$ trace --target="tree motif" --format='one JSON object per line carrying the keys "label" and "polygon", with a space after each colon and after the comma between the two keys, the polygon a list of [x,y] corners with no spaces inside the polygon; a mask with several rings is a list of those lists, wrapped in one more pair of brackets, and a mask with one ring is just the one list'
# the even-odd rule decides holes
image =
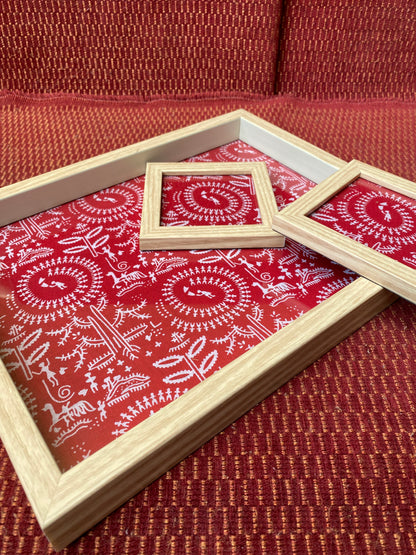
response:
{"label": "tree motif", "polygon": [[196,363],[195,359],[204,348],[207,340],[204,335],[194,342],[185,354],[177,354],[168,356],[158,360],[153,364],[157,368],[169,368],[178,366],[180,364],[184,364],[185,367],[163,378],[164,383],[175,384],[183,382],[195,377],[200,381],[204,380],[206,375],[216,362],[218,358],[218,352],[215,350],[211,351],[200,363]]}

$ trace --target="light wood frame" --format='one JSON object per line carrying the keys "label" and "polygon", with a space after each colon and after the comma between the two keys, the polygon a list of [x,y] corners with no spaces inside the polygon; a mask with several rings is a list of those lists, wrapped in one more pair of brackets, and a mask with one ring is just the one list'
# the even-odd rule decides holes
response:
{"label": "light wood frame", "polygon": [[[42,529],[56,549],[61,549],[240,416],[355,330],[394,300],[393,294],[363,278],[359,278],[235,360],[170,404],[66,472],[60,471],[4,365],[0,361],[0,435]],[[144,173],[147,162],[178,161],[238,139],[246,142],[315,182],[322,181],[346,163],[243,110],[222,116],[130,146],[3,188],[0,192],[0,225],[8,223]]]}
{"label": "light wood frame", "polygon": [[273,217],[273,227],[276,231],[281,232],[367,278],[414,303],[416,302],[416,270],[345,235],[335,230],[331,229],[309,216],[338,193],[359,178],[363,178],[371,182],[410,198],[416,199],[416,183],[412,182],[358,161],[354,160]]}
{"label": "light wood frame", "polygon": [[[277,210],[277,204],[266,166],[264,162],[242,162],[238,163],[205,162],[193,163],[147,163],[140,234],[140,250],[231,248],[284,247],[285,240],[284,236],[274,232],[271,226],[273,216]],[[247,225],[227,225],[165,226],[161,225],[161,215],[163,184],[164,175],[191,176],[251,175],[262,223]]]}

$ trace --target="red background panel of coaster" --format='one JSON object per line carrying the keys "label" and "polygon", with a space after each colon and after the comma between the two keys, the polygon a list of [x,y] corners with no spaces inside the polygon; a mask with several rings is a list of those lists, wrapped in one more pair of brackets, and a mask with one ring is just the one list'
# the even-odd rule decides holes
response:
{"label": "red background panel of coaster", "polygon": [[411,198],[390,190],[363,178],[359,178],[333,197],[310,216],[324,225],[402,263],[412,268],[416,268],[416,201]]}

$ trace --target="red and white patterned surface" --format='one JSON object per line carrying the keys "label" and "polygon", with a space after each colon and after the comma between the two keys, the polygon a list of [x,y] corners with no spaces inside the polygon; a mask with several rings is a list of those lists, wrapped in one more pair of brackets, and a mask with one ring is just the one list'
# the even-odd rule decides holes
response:
{"label": "red and white patterned surface", "polygon": [[416,201],[410,198],[362,178],[359,178],[341,191],[311,215],[311,217],[326,226],[402,263],[412,268],[416,268]]}
{"label": "red and white patterned surface", "polygon": [[[60,467],[68,469],[208,377],[213,373],[353,280],[356,275],[290,240],[284,248],[157,252],[140,252],[139,236],[144,177],[140,177],[0,229],[0,354]],[[191,159],[197,161],[245,161],[262,160],[266,162],[279,207],[284,207],[314,184],[239,140]]]}
{"label": "red and white patterned surface", "polygon": [[163,177],[162,191],[161,225],[166,226],[231,225],[254,224],[261,224],[261,220],[253,180],[251,175],[196,176],[188,175],[186,176],[167,176]]}

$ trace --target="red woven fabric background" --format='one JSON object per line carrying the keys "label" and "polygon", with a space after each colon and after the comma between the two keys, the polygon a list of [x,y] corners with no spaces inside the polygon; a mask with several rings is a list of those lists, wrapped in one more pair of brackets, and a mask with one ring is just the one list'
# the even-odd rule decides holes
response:
{"label": "red woven fabric background", "polygon": [[282,94],[290,94],[310,99],[347,98],[353,99],[366,98],[415,98],[416,88],[416,13],[414,3],[397,0],[382,2],[375,0],[348,2],[336,0],[289,0],[284,3],[279,50],[276,91]]}
{"label": "red woven fabric background", "polygon": [[0,89],[36,92],[66,92],[113,95],[121,94],[125,95],[178,94],[196,91],[242,91],[272,94],[274,89],[281,1],[247,0],[169,0],[135,2],[131,0],[101,0],[95,3],[88,0],[67,0],[63,3],[52,0],[3,0],[0,5]]}
{"label": "red woven fabric background", "polygon": [[[416,399],[415,361],[416,357],[415,310],[412,304],[400,300],[299,375],[91,530],[64,551],[68,554],[132,553],[139,554],[311,553],[408,554],[416,551],[415,461]],[[416,109],[411,102],[316,102],[245,95],[221,98],[195,97],[185,101],[155,100],[149,103],[62,96],[33,98],[6,94],[1,98],[0,123],[0,181],[3,185],[200,120],[243,107],[347,160],[355,157],[410,179],[416,179]],[[54,553],[42,534],[4,450],[0,452],[1,553]]]}
{"label": "red woven fabric background", "polygon": [[415,105],[411,102],[392,101],[354,102],[309,102],[292,98],[267,98],[257,95],[240,94],[224,96],[194,95],[182,100],[155,99],[149,102],[126,98],[106,100],[89,96],[63,95],[31,95],[4,93],[0,95],[0,187],[8,184],[99,154],[242,107],[345,160],[355,158],[411,180],[416,180],[416,152],[414,146],[416,131]]}
{"label": "red woven fabric background", "polygon": [[30,92],[65,92],[116,95],[184,94],[199,91],[241,91],[265,94],[281,93],[310,98],[414,98],[416,89],[416,13],[412,2],[371,0],[364,2],[290,0],[220,1],[173,0],[136,3],[128,0],[91,2],[87,0],[54,1],[4,0],[0,5],[0,88]]}

